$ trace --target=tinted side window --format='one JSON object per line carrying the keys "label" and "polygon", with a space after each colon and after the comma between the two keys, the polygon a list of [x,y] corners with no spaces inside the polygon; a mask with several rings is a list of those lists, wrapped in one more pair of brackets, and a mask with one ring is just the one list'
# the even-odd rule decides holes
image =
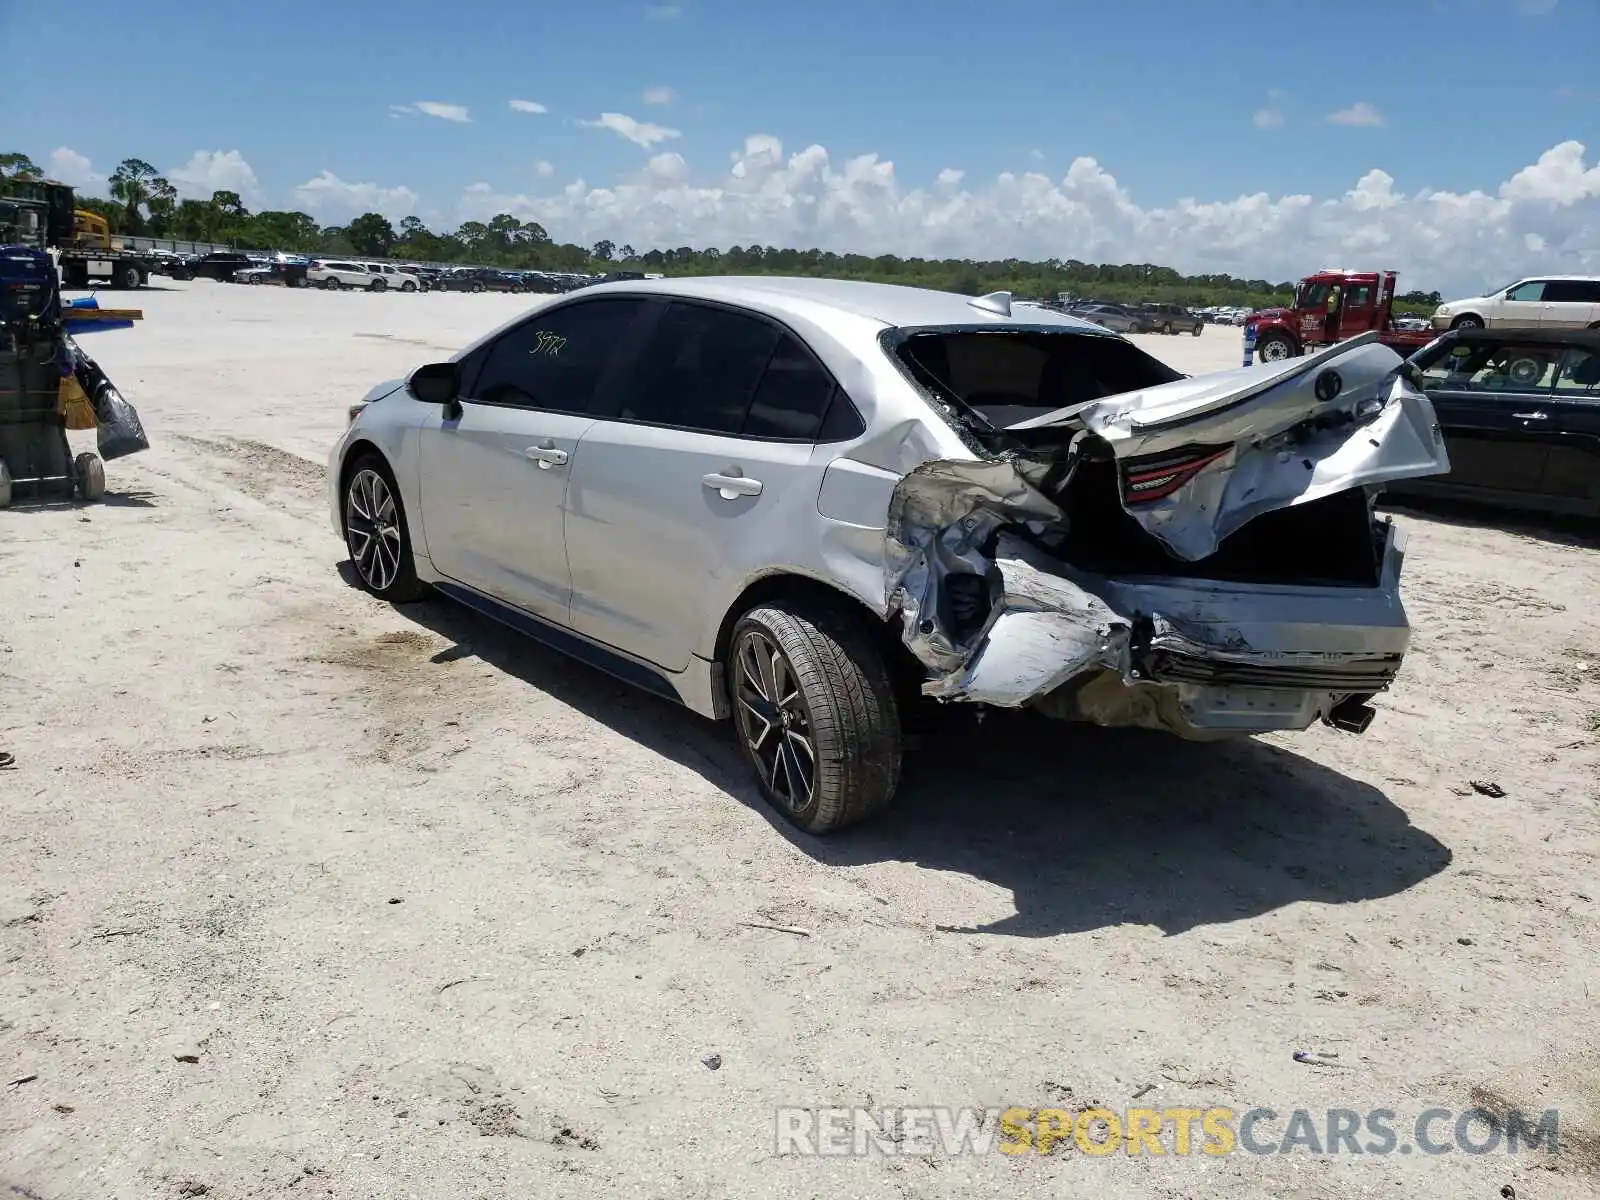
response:
{"label": "tinted side window", "polygon": [[494,341],[467,398],[481,402],[535,408],[546,411],[579,414],[593,412],[601,379],[625,343],[644,307],[643,302],[618,298],[572,305],[540,312]]}
{"label": "tinted side window", "polygon": [[1600,283],[1583,281],[1552,281],[1547,284],[1543,298],[1547,302],[1580,303],[1593,303],[1600,302]]}
{"label": "tinted side window", "polygon": [[779,331],[764,322],[729,311],[675,301],[668,306],[646,346],[625,389],[619,416],[624,419],[730,435],[740,433],[755,393],[778,342]]}
{"label": "tinted side window", "polygon": [[744,436],[811,441],[815,438],[833,392],[833,380],[792,334],[782,334],[771,356],[742,428]]}

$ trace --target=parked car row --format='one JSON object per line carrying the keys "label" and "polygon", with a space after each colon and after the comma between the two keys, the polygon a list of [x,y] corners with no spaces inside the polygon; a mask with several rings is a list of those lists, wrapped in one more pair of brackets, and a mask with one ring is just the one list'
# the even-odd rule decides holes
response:
{"label": "parked car row", "polygon": [[179,280],[207,279],[255,285],[277,284],[289,287],[315,287],[331,290],[399,291],[405,293],[444,291],[560,294],[595,283],[646,279],[644,272],[615,271],[604,275],[479,267],[432,267],[365,260],[352,257],[308,256],[278,252],[215,251],[204,255],[184,255],[166,251],[149,252],[157,270]]}
{"label": "parked car row", "polygon": [[1090,322],[1117,333],[1161,333],[1165,334],[1188,333],[1199,337],[1205,323],[1199,314],[1178,304],[1149,302],[1134,306],[1090,300],[1071,304],[1061,309],[1067,314]]}

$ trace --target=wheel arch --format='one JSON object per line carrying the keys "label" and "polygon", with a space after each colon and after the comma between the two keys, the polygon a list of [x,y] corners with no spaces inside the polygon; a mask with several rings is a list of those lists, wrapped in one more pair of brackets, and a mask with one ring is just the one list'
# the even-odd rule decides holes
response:
{"label": "wheel arch", "polygon": [[890,673],[898,692],[907,695],[918,694],[926,671],[900,638],[895,619],[887,619],[852,592],[813,576],[791,571],[778,570],[766,573],[748,582],[725,610],[712,645],[712,660],[719,673],[725,668],[735,626],[746,612],[763,604],[787,601],[803,606],[828,609],[856,620],[873,641]]}

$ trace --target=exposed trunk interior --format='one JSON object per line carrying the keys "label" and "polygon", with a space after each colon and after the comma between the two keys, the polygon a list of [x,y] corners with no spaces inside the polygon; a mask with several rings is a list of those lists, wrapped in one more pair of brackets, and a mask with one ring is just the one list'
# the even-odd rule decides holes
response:
{"label": "exposed trunk interior", "polygon": [[1080,460],[1066,487],[1052,494],[1067,516],[1065,533],[1047,541],[1051,552],[1080,569],[1113,577],[1149,575],[1288,585],[1375,587],[1379,582],[1382,548],[1364,489],[1356,488],[1256,517],[1221,543],[1217,552],[1193,563],[1174,556],[1127,513],[1120,500],[1117,464],[1108,458]]}

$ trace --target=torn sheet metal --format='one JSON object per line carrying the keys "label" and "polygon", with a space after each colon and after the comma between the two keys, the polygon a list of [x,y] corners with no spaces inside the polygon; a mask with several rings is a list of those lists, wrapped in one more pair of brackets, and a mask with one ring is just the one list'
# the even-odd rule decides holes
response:
{"label": "torn sheet metal", "polygon": [[962,667],[929,683],[923,691],[933,697],[1014,707],[1052,691],[1075,676],[1098,666],[1123,673],[1128,669],[1131,623],[1094,595],[1041,564],[1030,561],[1038,552],[1017,538],[1004,534],[998,538],[994,564],[1001,594],[969,658]]}
{"label": "torn sheet metal", "polygon": [[1401,374],[1401,357],[1369,335],[1305,358],[1193,378],[1079,405],[1013,426],[1013,430],[1078,425],[1105,440],[1120,463],[1124,481],[1140,478],[1138,469],[1176,451],[1212,450],[1184,466],[1181,486],[1142,499],[1126,481],[1122,506],[1176,556],[1193,562],[1213,554],[1223,539],[1259,515],[1362,486],[1448,472],[1449,458],[1430,400]]}

